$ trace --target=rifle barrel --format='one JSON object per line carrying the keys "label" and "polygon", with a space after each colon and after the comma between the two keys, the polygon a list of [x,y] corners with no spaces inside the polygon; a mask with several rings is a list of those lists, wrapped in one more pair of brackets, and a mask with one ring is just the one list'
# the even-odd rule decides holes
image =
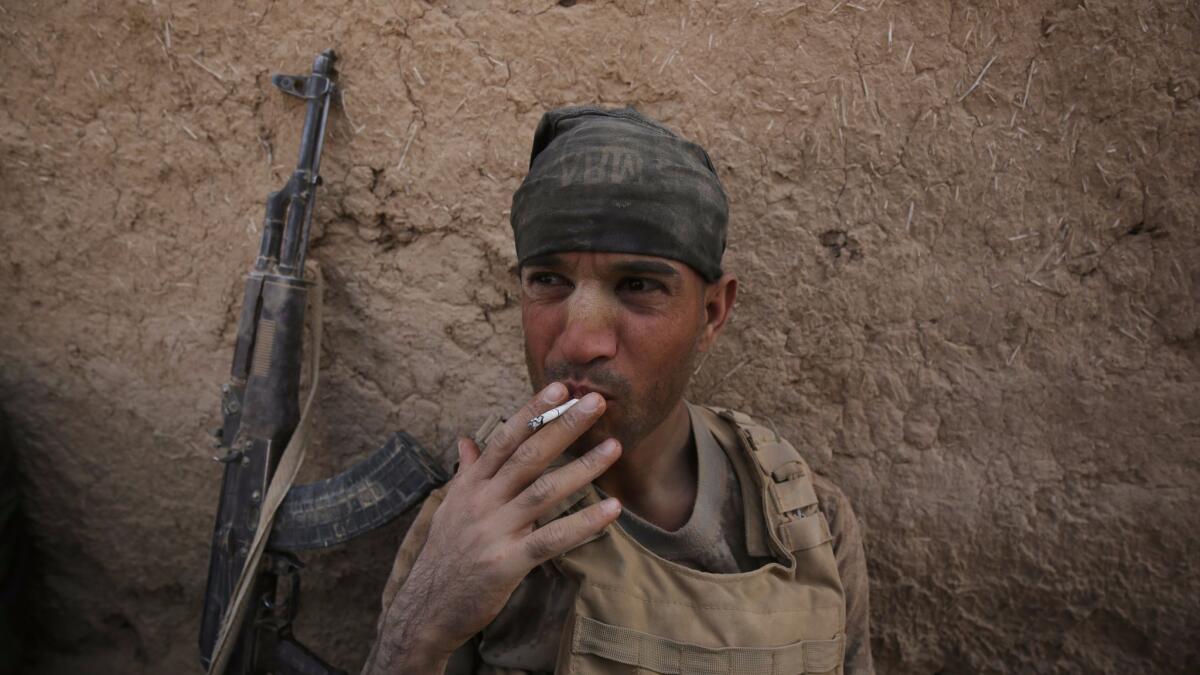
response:
{"label": "rifle barrel", "polygon": [[303,95],[308,102],[296,168],[291,179],[292,192],[290,196],[287,223],[282,240],[279,265],[282,274],[303,278],[303,264],[306,256],[319,176],[320,157],[327,123],[329,104],[334,92],[335,86],[330,77],[335,56],[331,50],[326,50],[316,57],[311,74],[307,79]]}

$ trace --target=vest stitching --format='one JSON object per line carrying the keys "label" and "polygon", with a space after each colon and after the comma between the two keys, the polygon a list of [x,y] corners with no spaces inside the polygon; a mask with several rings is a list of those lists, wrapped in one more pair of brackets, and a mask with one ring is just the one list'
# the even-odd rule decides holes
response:
{"label": "vest stitching", "polygon": [[762,611],[723,606],[694,604],[670,601],[665,600],[661,601],[628,592],[620,587],[613,586],[592,582],[587,582],[582,585],[602,590],[611,591],[655,605],[669,605],[699,609],[708,609],[759,615],[792,614],[800,614],[817,609],[833,609],[844,608],[841,603],[814,605],[792,610]]}

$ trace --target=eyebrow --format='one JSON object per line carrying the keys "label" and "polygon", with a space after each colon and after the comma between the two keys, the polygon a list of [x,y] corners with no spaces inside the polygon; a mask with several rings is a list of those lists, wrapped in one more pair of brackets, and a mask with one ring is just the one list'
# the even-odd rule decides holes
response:
{"label": "eyebrow", "polygon": [[[679,271],[669,264],[664,262],[652,260],[625,260],[614,263],[609,270],[617,274],[630,275],[648,275],[672,278],[681,278]],[[519,266],[519,269],[535,268],[560,269],[564,266],[563,259],[557,254],[550,253],[532,257]]]}
{"label": "eyebrow", "polygon": [[677,278],[681,276],[679,272],[672,266],[664,262],[648,260],[630,260],[628,261],[622,261],[614,264],[612,270],[618,273],[629,275],[652,275]]}
{"label": "eyebrow", "polygon": [[521,268],[535,267],[558,268],[563,265],[561,257],[556,254],[550,253],[531,257],[519,266]]}

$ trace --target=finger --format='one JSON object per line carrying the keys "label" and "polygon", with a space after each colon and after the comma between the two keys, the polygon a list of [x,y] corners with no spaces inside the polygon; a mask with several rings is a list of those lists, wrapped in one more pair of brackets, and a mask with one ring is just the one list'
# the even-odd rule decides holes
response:
{"label": "finger", "polygon": [[458,471],[461,472],[475,463],[479,458],[481,452],[477,445],[471,440],[461,436],[458,440],[459,466]]}
{"label": "finger", "polygon": [[589,483],[602,474],[619,458],[621,451],[619,442],[614,439],[608,439],[577,459],[562,467],[550,472],[544,473],[520,493],[514,503],[521,512],[521,519],[526,523],[534,521],[570,495]]}
{"label": "finger", "polygon": [[608,498],[571,515],[557,519],[534,531],[523,540],[524,553],[528,558],[527,563],[532,567],[564,553],[579,545],[598,533],[617,518],[621,510],[620,503],[614,498]]}
{"label": "finger", "polygon": [[598,420],[605,410],[605,400],[602,395],[593,392],[588,394],[561,416],[525,440],[512,454],[496,473],[495,478],[500,481],[508,495],[515,496],[536,479],[556,457],[560,455],[589,428]]}
{"label": "finger", "polygon": [[518,411],[493,432],[481,454],[475,470],[481,478],[488,478],[494,475],[514,451],[532,432],[528,427],[528,421],[565,401],[568,392],[565,386],[556,381],[544,388]]}

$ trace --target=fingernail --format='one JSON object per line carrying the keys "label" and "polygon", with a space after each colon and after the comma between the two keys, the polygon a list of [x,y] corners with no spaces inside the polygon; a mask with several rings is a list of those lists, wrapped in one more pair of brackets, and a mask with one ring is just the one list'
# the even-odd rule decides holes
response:
{"label": "fingernail", "polygon": [[589,413],[598,410],[603,399],[602,395],[595,393],[588,393],[577,405],[581,411]]}
{"label": "fingernail", "polygon": [[615,455],[618,449],[618,444],[616,440],[612,439],[608,439],[596,447],[599,455],[606,458]]}
{"label": "fingernail", "polygon": [[605,515],[613,515],[619,513],[621,509],[620,502],[615,498],[608,498],[601,502],[600,508]]}
{"label": "fingernail", "polygon": [[566,388],[562,383],[554,382],[547,386],[542,392],[542,397],[544,401],[553,403],[565,398],[567,393]]}

